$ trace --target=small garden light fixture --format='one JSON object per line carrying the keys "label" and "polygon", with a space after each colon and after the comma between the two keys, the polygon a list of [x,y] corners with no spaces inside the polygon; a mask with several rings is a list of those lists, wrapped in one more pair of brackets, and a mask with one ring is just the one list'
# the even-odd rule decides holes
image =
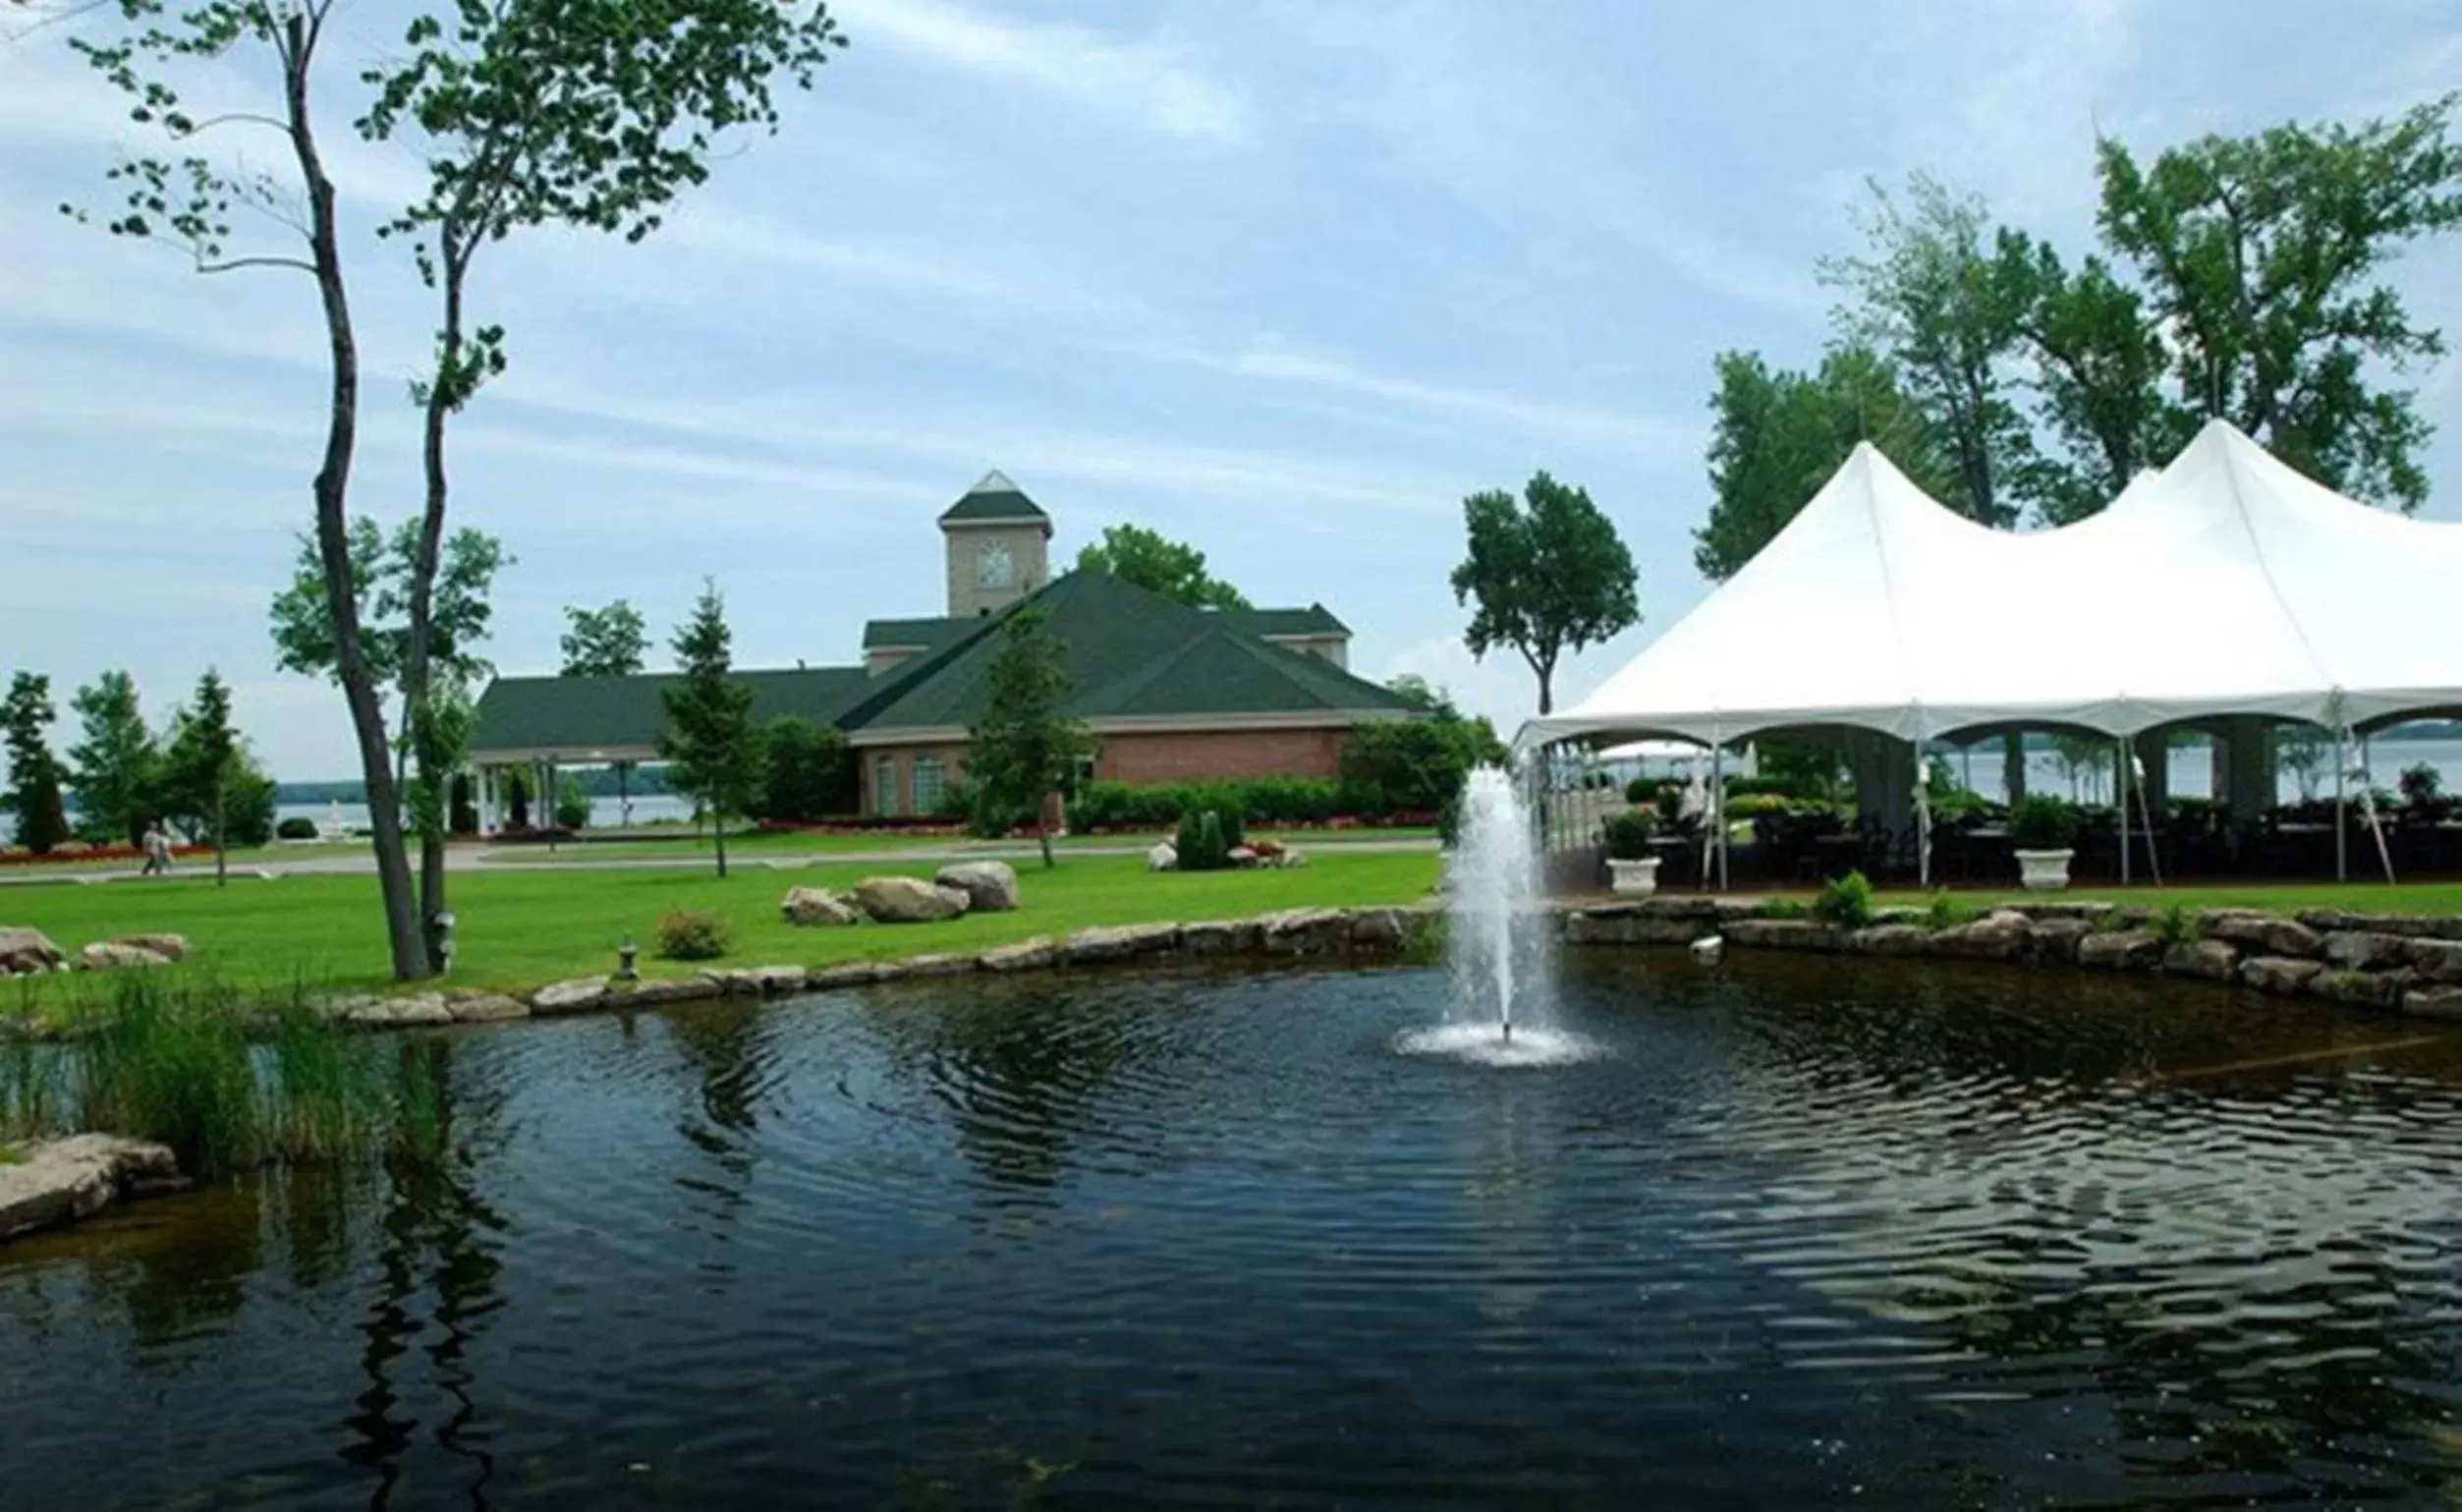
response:
{"label": "small garden light fixture", "polygon": [[628,931],[619,947],[619,968],[616,979],[625,981],[635,981],[639,980],[638,961],[639,947]]}

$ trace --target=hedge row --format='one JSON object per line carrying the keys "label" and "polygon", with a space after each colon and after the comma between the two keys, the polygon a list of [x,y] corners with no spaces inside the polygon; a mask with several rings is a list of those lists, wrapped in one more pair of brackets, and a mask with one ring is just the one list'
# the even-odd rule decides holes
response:
{"label": "hedge row", "polygon": [[1242,782],[1149,785],[1097,782],[1081,789],[1069,808],[1071,827],[1080,831],[1166,829],[1177,825],[1185,814],[1211,812],[1238,818],[1247,826],[1322,824],[1340,818],[1393,818],[1371,793],[1357,785],[1324,780],[1275,778]]}

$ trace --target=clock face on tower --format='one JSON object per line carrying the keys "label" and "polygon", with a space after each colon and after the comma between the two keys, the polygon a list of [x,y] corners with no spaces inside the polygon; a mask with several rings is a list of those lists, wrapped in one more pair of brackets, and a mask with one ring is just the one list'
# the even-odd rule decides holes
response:
{"label": "clock face on tower", "polygon": [[979,552],[978,569],[978,587],[987,589],[1007,589],[1015,584],[1015,565],[1011,549],[1007,544],[995,541],[984,544]]}

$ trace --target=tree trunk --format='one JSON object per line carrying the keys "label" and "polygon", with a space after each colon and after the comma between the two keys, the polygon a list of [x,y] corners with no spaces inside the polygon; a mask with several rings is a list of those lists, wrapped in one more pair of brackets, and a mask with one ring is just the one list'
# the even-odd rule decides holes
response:
{"label": "tree trunk", "polygon": [[1041,861],[1045,869],[1053,869],[1056,866],[1051,837],[1053,827],[1049,820],[1047,801],[1037,816],[1037,835]]}
{"label": "tree trunk", "polygon": [[727,861],[724,834],[723,815],[713,808],[711,812],[711,831],[715,846],[717,875],[722,880],[727,877]]}
{"label": "tree trunk", "polygon": [[217,888],[227,886],[227,844],[225,789],[221,781],[217,779],[214,796],[214,840]]}
{"label": "tree trunk", "polygon": [[1534,663],[1539,681],[1539,696],[1538,712],[1542,717],[1552,714],[1552,683],[1553,661],[1542,664]]}
{"label": "tree trunk", "polygon": [[323,167],[310,121],[308,79],[313,46],[306,16],[295,10],[284,23],[288,132],[308,194],[311,252],[330,348],[330,404],[325,450],[313,483],[317,547],[335,631],[338,672],[361,755],[391,962],[397,980],[418,980],[430,975],[418,920],[382,711],[373,676],[364,653],[348,539],[347,489],[356,437],[358,357],[339,252],[334,188]]}
{"label": "tree trunk", "polygon": [[2011,808],[2026,796],[2026,775],[2027,769],[2025,740],[2023,732],[2011,732],[2003,737],[2003,773],[2004,799]]}
{"label": "tree trunk", "polygon": [[[462,297],[468,257],[457,248],[455,223],[448,221],[440,229],[443,310],[436,367],[428,386],[424,414],[423,460],[425,498],[410,583],[408,643],[404,664],[405,719],[418,767],[418,780],[430,802],[420,805],[420,911],[422,921],[432,921],[446,909],[446,855],[442,827],[449,754],[438,749],[433,707],[433,597],[449,496],[445,457],[445,425],[462,397],[463,323]],[[428,940],[430,969],[443,970],[431,929]]]}

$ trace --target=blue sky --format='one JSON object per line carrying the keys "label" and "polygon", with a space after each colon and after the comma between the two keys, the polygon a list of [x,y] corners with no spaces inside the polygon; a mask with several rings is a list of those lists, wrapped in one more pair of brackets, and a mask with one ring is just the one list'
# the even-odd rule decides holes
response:
{"label": "blue sky", "polygon": [[[500,580],[495,660],[507,671],[553,671],[562,605],[632,597],[663,638],[707,573],[727,591],[740,664],[852,661],[865,618],[940,612],[936,513],[989,467],[1003,468],[1055,515],[1063,557],[1107,524],[1133,519],[1194,542],[1259,602],[1325,601],[1354,627],[1357,671],[1427,674],[1510,728],[1533,707],[1518,659],[1470,660],[1444,576],[1460,554],[1459,499],[1546,468],[1591,489],[1639,559],[1645,625],[1569,666],[1560,692],[1577,697],[1701,597],[1689,538],[1706,508],[1706,402],[1712,354],[1742,346],[1793,364],[1816,357],[1828,323],[1814,259],[1848,248],[1861,182],[1927,168],[1987,196],[1998,214],[2078,249],[2091,237],[2096,131],[2142,147],[2286,119],[2385,114],[2462,83],[2462,15],[2446,1],[1640,6],[1617,3],[1030,3],[1026,0],[850,0],[836,7],[853,41],[775,139],[752,140],[646,245],[544,235],[492,249],[474,285],[478,311],[509,326],[513,367],[456,428],[456,520],[499,533],[520,562]],[[288,572],[321,434],[321,337],[310,285],[279,272],[197,278],[177,254],[78,229],[52,210],[65,197],[92,203],[125,128],[114,100],[50,32],[0,44],[0,668],[48,671],[60,696],[105,667],[130,667],[159,716],[210,661],[237,685],[241,717],[281,775],[308,779],[356,770],[338,695],[273,669],[262,610]],[[405,386],[429,345],[430,305],[400,252],[360,234],[349,249],[367,374],[354,509],[395,519],[417,501],[416,419]],[[410,154],[347,140],[350,68],[328,69],[328,131],[349,214],[361,232],[417,184]],[[2421,318],[2462,328],[2462,245],[2409,254],[2393,271]],[[2453,519],[2462,447],[2451,364],[2422,381],[2437,440],[2430,514]],[[400,13],[344,4],[338,63],[389,43]],[[212,87],[235,104],[264,84],[235,72]]]}

